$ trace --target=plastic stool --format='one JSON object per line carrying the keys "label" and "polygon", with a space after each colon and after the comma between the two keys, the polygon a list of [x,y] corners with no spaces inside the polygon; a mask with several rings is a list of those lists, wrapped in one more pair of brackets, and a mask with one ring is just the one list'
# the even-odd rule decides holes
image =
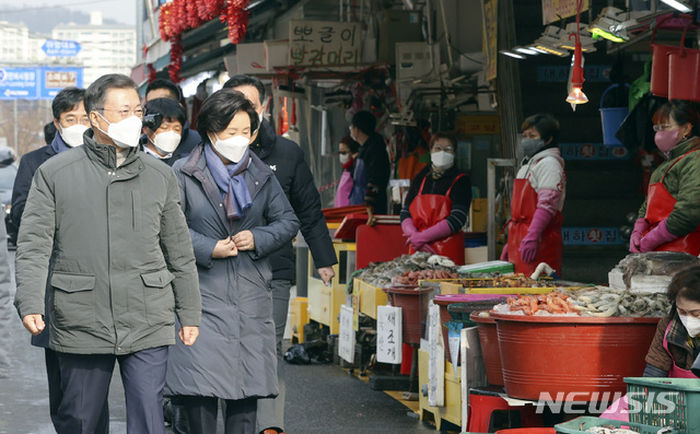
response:
{"label": "plastic stool", "polygon": [[535,407],[530,405],[524,406],[511,406],[495,391],[480,389],[470,389],[469,394],[467,431],[472,432],[479,432],[483,433],[492,432],[502,429],[528,427],[541,427],[543,423],[541,415],[536,414]]}

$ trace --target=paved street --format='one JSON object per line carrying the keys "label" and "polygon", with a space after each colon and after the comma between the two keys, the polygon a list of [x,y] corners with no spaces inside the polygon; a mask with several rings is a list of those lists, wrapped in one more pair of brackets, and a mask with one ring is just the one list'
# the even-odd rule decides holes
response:
{"label": "paved street", "polygon": [[[408,409],[382,392],[373,391],[363,382],[351,376],[336,366],[294,366],[285,363],[281,369],[287,381],[287,401],[286,405],[287,433],[426,433],[435,432],[432,428],[424,425],[415,417],[407,416]],[[12,352],[12,369],[10,378],[0,378],[0,434],[49,434],[54,433],[49,417],[48,402],[43,350],[29,345],[29,335],[23,328],[18,318],[14,316],[17,320],[11,322],[10,330],[2,330],[2,345],[9,345]],[[111,432],[117,434],[126,433],[123,391],[119,375],[114,375],[110,394],[110,408]]]}

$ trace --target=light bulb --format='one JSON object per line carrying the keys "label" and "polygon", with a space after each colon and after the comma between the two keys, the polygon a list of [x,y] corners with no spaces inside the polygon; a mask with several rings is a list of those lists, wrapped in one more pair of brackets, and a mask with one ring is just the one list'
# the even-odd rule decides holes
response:
{"label": "light bulb", "polygon": [[580,86],[574,86],[571,92],[566,99],[566,102],[573,104],[584,104],[589,101],[587,97]]}

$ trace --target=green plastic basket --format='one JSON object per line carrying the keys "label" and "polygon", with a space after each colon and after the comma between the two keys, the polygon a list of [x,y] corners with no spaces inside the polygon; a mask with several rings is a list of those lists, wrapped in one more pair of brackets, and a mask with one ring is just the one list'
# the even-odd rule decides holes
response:
{"label": "green plastic basket", "polygon": [[[680,433],[695,434],[700,432],[700,379],[672,378],[661,378],[635,377],[623,379],[628,385],[628,397],[634,397],[638,402],[643,403],[641,412],[632,412],[633,408],[630,406],[630,421],[657,427],[673,426]],[[674,404],[673,411],[668,411],[666,403],[659,400],[668,400]]]}
{"label": "green plastic basket", "polygon": [[641,434],[675,434],[679,432],[669,428],[664,428],[654,427],[637,423],[619,421],[587,416],[583,416],[567,422],[555,425],[555,429],[557,433],[576,434],[590,434],[585,431],[591,428],[604,426],[617,428],[624,427],[628,428]]}

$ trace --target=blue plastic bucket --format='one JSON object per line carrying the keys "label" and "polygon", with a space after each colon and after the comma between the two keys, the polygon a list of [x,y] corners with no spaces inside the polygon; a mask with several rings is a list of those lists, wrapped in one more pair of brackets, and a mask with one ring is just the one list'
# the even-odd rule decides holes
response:
{"label": "blue plastic bucket", "polygon": [[601,104],[600,111],[602,124],[603,138],[603,144],[607,146],[619,146],[623,144],[617,139],[615,135],[622,123],[629,113],[629,107],[612,107],[606,108],[602,107],[603,102],[608,92],[617,87],[619,87],[619,84],[613,84],[604,91],[601,97]]}

